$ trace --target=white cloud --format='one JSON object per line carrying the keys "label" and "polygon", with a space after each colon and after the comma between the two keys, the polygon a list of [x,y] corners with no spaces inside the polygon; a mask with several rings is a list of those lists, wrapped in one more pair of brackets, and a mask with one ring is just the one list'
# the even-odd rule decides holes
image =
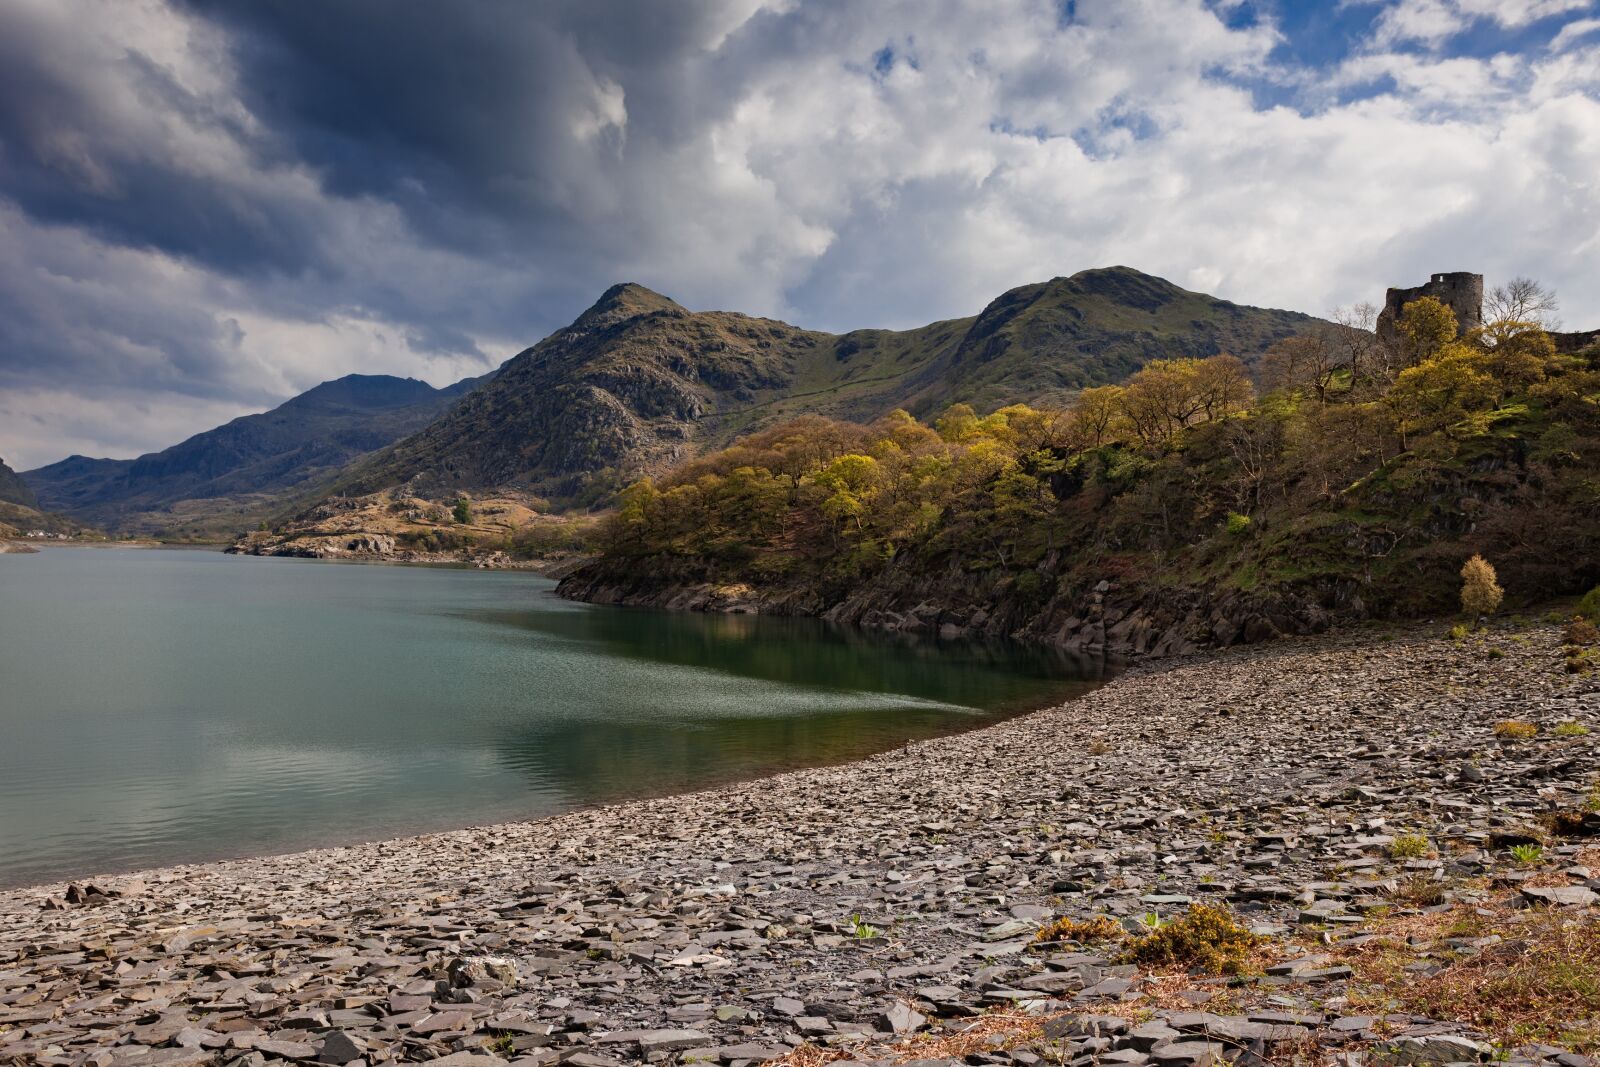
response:
{"label": "white cloud", "polygon": [[[1371,40],[1332,71],[1280,67],[1274,25],[1230,28],[1201,0],[1082,3],[1070,24],[1048,0],[725,3],[707,12],[688,40],[609,45],[552,22],[546,33],[564,90],[495,125],[487,176],[446,154],[386,195],[343,186],[328,168],[295,156],[289,135],[251,107],[223,31],[154,0],[128,5],[31,1],[13,8],[13,39],[67,41],[46,57],[49,84],[70,88],[41,104],[39,144],[79,211],[50,222],[0,198],[0,454],[33,466],[72,451],[135,455],[348,371],[403,373],[440,383],[474,372],[561,325],[611,281],[640,280],[694,307],[736,308],[830,328],[912,324],[974,312],[1005,288],[1092,266],[1126,263],[1235,300],[1320,312],[1450,268],[1537,276],[1557,287],[1574,328],[1600,324],[1592,267],[1600,244],[1600,19],[1575,19],[1554,34],[1549,50],[1478,58],[1391,49],[1411,41],[1441,45],[1477,20],[1512,28],[1583,7],[1563,0],[1410,0],[1375,11]],[[150,174],[201,197],[167,252],[129,236],[138,221],[117,215]],[[225,224],[239,229],[283,262],[235,264],[202,238]],[[1252,90],[1264,85],[1298,105],[1263,108]],[[492,195],[451,200],[469,177]],[[0,141],[0,180],[21,150]]]}
{"label": "white cloud", "polygon": [[1575,43],[1581,38],[1591,35],[1600,30],[1600,19],[1591,18],[1575,20],[1564,25],[1552,40],[1549,46],[1550,50],[1559,52]]}

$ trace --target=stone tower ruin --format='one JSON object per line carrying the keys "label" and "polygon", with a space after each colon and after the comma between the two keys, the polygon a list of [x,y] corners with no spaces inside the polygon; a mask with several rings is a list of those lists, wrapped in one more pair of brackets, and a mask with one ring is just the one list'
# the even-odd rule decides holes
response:
{"label": "stone tower ruin", "polygon": [[1376,332],[1379,339],[1389,345],[1396,345],[1399,339],[1396,324],[1405,304],[1423,297],[1433,297],[1452,310],[1457,320],[1459,334],[1463,335],[1482,325],[1482,311],[1484,284],[1482,275],[1468,272],[1434,273],[1426,284],[1411,288],[1389,288],[1386,293],[1385,306],[1377,321]]}

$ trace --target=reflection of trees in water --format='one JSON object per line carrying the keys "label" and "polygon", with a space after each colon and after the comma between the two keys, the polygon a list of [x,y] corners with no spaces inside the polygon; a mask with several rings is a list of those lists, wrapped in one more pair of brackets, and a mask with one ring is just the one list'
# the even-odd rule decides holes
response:
{"label": "reflection of trees in water", "polygon": [[1102,662],[1005,642],[953,642],[869,633],[816,620],[747,615],[709,615],[612,608],[534,609],[475,613],[472,618],[619,658],[694,668],[814,690],[896,694],[984,711],[978,716],[946,706],[884,706],[864,697],[861,707],[818,710],[803,714],[643,718],[556,718],[510,726],[494,742],[500,760],[512,770],[578,804],[679,791],[791,768],[841,762],[892,748],[897,744],[969,728],[1090,689],[1106,671]]}
{"label": "reflection of trees in water", "polygon": [[803,716],[777,716],[685,722],[548,721],[510,730],[496,742],[499,758],[510,769],[577,805],[678,792],[799,767],[838,763],[884,751],[906,741],[927,738],[992,721],[994,717],[962,715],[945,709],[911,708],[894,710],[832,711]]}
{"label": "reflection of trees in water", "polygon": [[638,660],[710,669],[738,676],[813,688],[893,693],[994,711],[1012,710],[1058,695],[1064,698],[1107,673],[1104,661],[1011,642],[941,641],[900,634],[877,634],[813,619],[731,614],[672,613],[640,609],[606,607],[568,610],[493,611],[472,614],[480,620],[595,646],[607,654]]}

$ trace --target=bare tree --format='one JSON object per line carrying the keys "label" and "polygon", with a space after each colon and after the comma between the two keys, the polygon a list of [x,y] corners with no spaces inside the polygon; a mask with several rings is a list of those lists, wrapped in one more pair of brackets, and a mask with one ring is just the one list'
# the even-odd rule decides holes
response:
{"label": "bare tree", "polygon": [[1534,324],[1547,331],[1557,329],[1561,321],[1554,314],[1559,308],[1556,291],[1535,280],[1522,275],[1490,290],[1485,302],[1485,319],[1487,323],[1506,322],[1522,322]]}
{"label": "bare tree", "polygon": [[1352,389],[1366,379],[1375,377],[1386,378],[1390,375],[1387,348],[1376,339],[1375,328],[1379,309],[1371,302],[1362,302],[1349,307],[1336,307],[1329,316],[1336,327],[1331,333],[1333,342],[1341,351],[1339,361],[1350,370]]}

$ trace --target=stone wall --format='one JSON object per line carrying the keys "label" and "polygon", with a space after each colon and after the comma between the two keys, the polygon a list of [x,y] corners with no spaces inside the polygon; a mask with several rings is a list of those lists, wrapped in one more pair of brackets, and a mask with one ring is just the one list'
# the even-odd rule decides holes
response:
{"label": "stone wall", "polygon": [[1482,325],[1483,278],[1481,274],[1466,272],[1435,273],[1426,284],[1410,288],[1389,288],[1386,293],[1385,306],[1378,319],[1376,332],[1381,341],[1394,346],[1399,340],[1396,324],[1405,304],[1424,297],[1433,297],[1451,309],[1456,317],[1459,333],[1463,335]]}

